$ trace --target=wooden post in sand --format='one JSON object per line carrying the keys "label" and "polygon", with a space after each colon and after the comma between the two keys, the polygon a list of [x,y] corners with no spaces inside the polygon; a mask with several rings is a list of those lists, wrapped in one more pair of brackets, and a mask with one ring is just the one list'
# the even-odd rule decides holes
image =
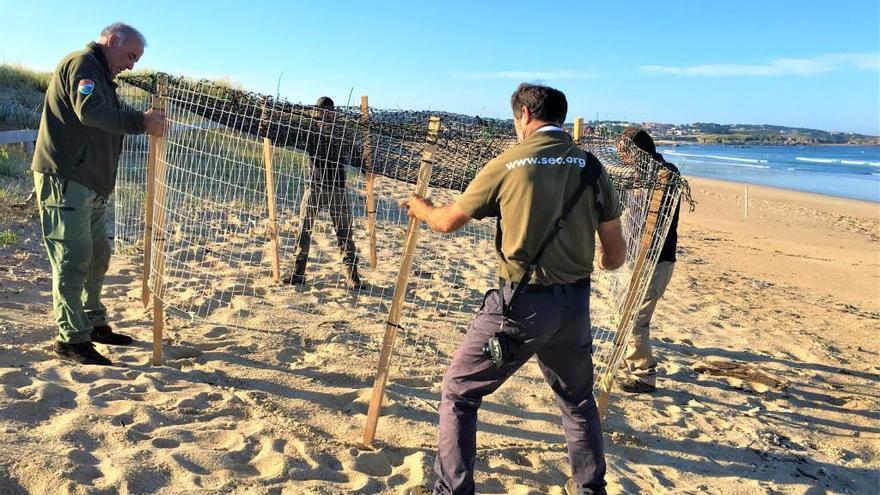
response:
{"label": "wooden post in sand", "polygon": [[[151,254],[154,210],[155,190],[156,164],[158,153],[158,144],[165,139],[149,136],[149,146],[147,167],[145,209],[143,251],[142,286],[142,303],[147,309],[150,299],[150,292],[149,283],[151,272]],[[163,110],[164,102],[158,93],[152,97],[151,109],[155,111]]]}
{"label": "wooden post in sand", "polygon": [[[420,227],[420,220],[410,218],[404,245],[403,257],[397,278],[390,312],[387,320],[379,362],[374,384],[365,427],[363,441],[363,447],[370,447],[375,437],[377,426],[390,366],[394,343],[398,329],[403,300],[412,266],[414,252]],[[433,158],[437,148],[438,135],[440,126],[440,118],[435,116],[430,118],[426,140],[426,145],[422,153],[421,162],[415,194],[422,196],[426,194],[433,166]]]}
{"label": "wooden post in sand", "polygon": [[269,116],[268,105],[268,101],[264,100],[261,117],[260,128],[260,132],[264,134],[263,143],[263,159],[266,177],[266,196],[269,222],[268,229],[271,253],[272,257],[272,272],[273,280],[276,284],[280,282],[281,277],[280,272],[280,262],[278,238],[278,228],[277,213],[273,167],[272,160],[273,154],[272,143],[268,136],[268,122]]}
{"label": "wooden post in sand", "polygon": [[583,134],[583,117],[577,117],[574,122],[573,127],[572,138],[576,144]]}
{"label": "wooden post in sand", "polygon": [[376,201],[374,192],[375,182],[375,175],[373,172],[370,140],[369,127],[369,108],[367,96],[361,96],[361,110],[364,123],[364,143],[363,148],[364,166],[367,170],[365,187],[366,191],[367,226],[369,243],[369,263],[371,269],[376,269],[377,265],[376,238],[375,226],[376,224]]}
{"label": "wooden post in sand", "polygon": [[[155,265],[152,296],[153,308],[153,349],[152,364],[157,366],[162,364],[162,341],[164,326],[164,271],[165,259],[164,255],[165,239],[165,232],[164,228],[167,206],[165,201],[167,192],[166,183],[166,170],[167,164],[165,156],[166,138],[162,136],[157,138],[151,137],[151,152],[156,151],[151,161],[153,172],[152,176],[154,208],[152,221],[152,233],[155,233]],[[157,82],[157,91],[160,107],[163,111],[166,105],[165,98],[167,87],[167,80],[161,76]]]}
{"label": "wooden post in sand", "polygon": [[749,190],[748,186],[745,187],[744,204],[744,219],[746,220],[748,219],[749,199]]}
{"label": "wooden post in sand", "polygon": [[280,271],[280,262],[278,238],[278,226],[274,179],[272,161],[272,144],[270,139],[267,137],[263,139],[263,158],[265,167],[266,179],[266,188],[267,204],[269,219],[269,226],[270,246],[272,257],[272,267],[273,281],[278,284],[281,278]]}
{"label": "wooden post in sand", "polygon": [[608,400],[617,366],[627,346],[629,334],[624,331],[641,304],[639,285],[639,275],[645,269],[645,265],[654,237],[663,199],[666,193],[669,177],[669,171],[664,168],[658,172],[658,186],[654,188],[651,194],[645,227],[639,243],[639,247],[628,289],[622,308],[621,315],[615,337],[611,354],[607,362],[611,364],[606,371],[606,376],[599,378],[600,394],[598,404],[599,413],[602,418],[607,408]]}

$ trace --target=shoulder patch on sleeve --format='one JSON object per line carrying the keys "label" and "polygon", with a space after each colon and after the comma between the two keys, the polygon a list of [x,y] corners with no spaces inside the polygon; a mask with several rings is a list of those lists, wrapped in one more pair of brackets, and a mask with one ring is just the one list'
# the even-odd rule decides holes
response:
{"label": "shoulder patch on sleeve", "polygon": [[95,85],[94,81],[87,79],[81,79],[78,84],[78,92],[84,95],[89,95],[94,91]]}

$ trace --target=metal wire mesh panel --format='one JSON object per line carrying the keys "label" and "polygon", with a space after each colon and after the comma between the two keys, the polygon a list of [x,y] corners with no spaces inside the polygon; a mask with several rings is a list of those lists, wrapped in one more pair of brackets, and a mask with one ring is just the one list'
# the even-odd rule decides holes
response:
{"label": "metal wire mesh panel", "polygon": [[634,145],[631,141],[597,134],[589,134],[580,141],[581,147],[597,156],[612,176],[623,207],[621,220],[627,247],[625,264],[617,270],[595,272],[591,289],[591,321],[594,345],[593,360],[596,391],[609,391],[614,375],[622,363],[626,347],[633,329],[639,308],[643,300],[681,195],[683,182],[678,174],[672,174],[660,163]]}
{"label": "metal wire mesh panel", "polygon": [[[148,149],[148,137],[144,135],[125,135],[120,156],[115,192],[113,196],[114,214],[114,247],[117,253],[136,254],[142,247],[145,214],[144,210]],[[140,111],[146,111],[150,106],[151,94],[139,88],[122,83],[118,90],[120,98],[133,108]]]}
{"label": "metal wire mesh panel", "polygon": [[[429,113],[340,107],[330,110],[285,102],[208,83],[169,78],[162,85],[152,76],[125,80],[120,92],[127,102],[145,107],[143,94],[161,94],[171,126],[157,158],[151,285],[166,306],[191,318],[234,322],[243,328],[280,327],[301,330],[306,338],[329,340],[340,346],[340,358],[355,366],[373,367],[382,339],[403,251],[408,218],[398,203],[409,198],[416,183]],[[443,370],[486,291],[497,286],[493,219],[470,223],[454,234],[437,234],[422,226],[401,315],[392,376],[434,380]],[[620,364],[623,344],[633,325],[632,300],[641,301],[671,219],[668,208],[678,201],[680,189],[677,177],[663,177],[662,166],[640,151],[617,146],[613,139],[592,134],[579,141],[606,166],[624,204],[624,230],[628,243],[626,266],[613,272],[597,271],[593,278],[592,309],[597,386],[604,384]],[[438,203],[451,203],[487,162],[517,141],[510,122],[440,112],[442,120],[430,183],[430,194]],[[126,141],[117,190],[117,245],[136,247],[143,234],[144,142],[133,139]],[[517,380],[536,380],[541,374],[530,365]]]}

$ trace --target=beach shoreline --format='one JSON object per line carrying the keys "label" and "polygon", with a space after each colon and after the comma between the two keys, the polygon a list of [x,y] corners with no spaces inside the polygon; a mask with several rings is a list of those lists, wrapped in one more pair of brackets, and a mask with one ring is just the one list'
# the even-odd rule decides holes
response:
{"label": "beach shoreline", "polygon": [[880,147],[853,146],[845,149],[817,146],[813,147],[705,145],[679,147],[659,146],[658,151],[667,160],[675,164],[684,176],[700,177],[752,184],[803,192],[870,201],[880,204]]}
{"label": "beach shoreline", "polygon": [[880,137],[877,142],[869,143],[785,143],[781,142],[775,143],[757,142],[744,142],[712,143],[701,142],[695,139],[694,141],[685,140],[655,139],[655,145],[672,146],[676,147],[684,145],[714,145],[736,147],[767,147],[771,146],[790,147],[863,147],[880,146]]}
{"label": "beach shoreline", "polygon": [[[726,185],[738,187],[744,190],[747,186],[751,190],[759,191],[771,196],[796,202],[801,204],[822,203],[828,200],[835,200],[828,206],[832,208],[838,208],[864,216],[870,216],[872,208],[874,216],[880,219],[880,202],[801,190],[765,185],[731,179],[724,179],[688,174],[681,174],[688,182],[713,184],[722,188]],[[792,196],[792,194],[804,197]]]}

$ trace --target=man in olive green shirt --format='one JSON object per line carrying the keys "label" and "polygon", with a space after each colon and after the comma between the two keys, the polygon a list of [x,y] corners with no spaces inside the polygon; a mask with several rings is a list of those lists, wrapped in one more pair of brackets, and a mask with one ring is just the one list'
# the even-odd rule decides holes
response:
{"label": "man in olive green shirt", "polygon": [[53,73],[46,94],[32,167],[43,235],[52,271],[53,312],[59,331],[55,351],[63,359],[83,364],[110,365],[110,360],[98,353],[92,342],[116,345],[132,344],[130,337],[113,332],[107,322],[106,309],[100,299],[104,276],[109,265],[111,249],[106,229],[106,207],[108,198],[114,188],[123,135],[145,133],[157,136],[164,134],[165,120],[161,112],[148,111],[144,113],[128,108],[117,97],[114,79],[121,71],[131,69],[140,58],[146,44],[142,35],[130,26],[116,22],[103,30],[98,41],[66,56]]}
{"label": "man in olive green shirt", "polygon": [[[473,475],[476,452],[476,416],[483,397],[492,393],[533,355],[537,355],[542,372],[556,395],[562,416],[572,474],[565,487],[568,494],[605,494],[605,463],[597,408],[592,393],[593,384],[592,345],[589,316],[589,278],[593,268],[596,232],[602,243],[600,266],[612,270],[624,264],[625,246],[620,222],[621,206],[607,173],[596,158],[578,147],[562,128],[568,108],[564,94],[552,88],[522,83],[510,98],[519,142],[487,164],[453,205],[438,207],[425,198],[415,197],[406,204],[410,215],[426,222],[434,231],[453,232],[472,219],[499,217],[496,241],[502,290],[489,291],[444,376],[440,410],[440,439],[435,464],[437,494],[473,494],[476,488]],[[599,167],[598,179],[584,190],[559,233],[549,242],[530,280],[521,279],[579,185],[584,167]],[[483,353],[484,346],[491,338],[505,339],[509,358],[496,363]],[[514,304],[505,312],[513,291],[523,284]]]}

